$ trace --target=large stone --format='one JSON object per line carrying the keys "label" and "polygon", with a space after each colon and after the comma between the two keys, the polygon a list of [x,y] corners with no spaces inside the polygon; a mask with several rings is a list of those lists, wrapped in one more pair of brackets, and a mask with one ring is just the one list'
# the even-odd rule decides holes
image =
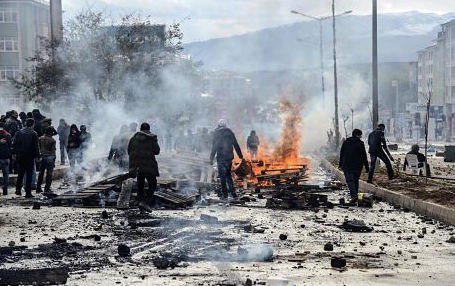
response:
{"label": "large stone", "polygon": [[127,257],[131,255],[131,251],[129,246],[128,248],[128,246],[124,244],[120,244],[119,246],[118,244],[118,253],[120,257]]}
{"label": "large stone", "polygon": [[345,259],[341,257],[332,257],[331,260],[331,266],[335,268],[342,268],[346,266],[346,259]]}

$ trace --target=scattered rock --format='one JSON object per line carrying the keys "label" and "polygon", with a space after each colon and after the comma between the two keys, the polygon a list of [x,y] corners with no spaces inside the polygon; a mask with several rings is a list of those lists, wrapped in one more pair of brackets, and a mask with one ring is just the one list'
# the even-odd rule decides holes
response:
{"label": "scattered rock", "polygon": [[455,243],[455,237],[453,236],[451,237],[446,241],[449,243]]}
{"label": "scattered rock", "polygon": [[332,243],[329,242],[325,244],[324,247],[324,251],[333,251],[334,247]]}
{"label": "scattered rock", "polygon": [[300,225],[301,228],[304,228],[307,227],[303,224]]}
{"label": "scattered rock", "polygon": [[332,257],[331,260],[331,266],[335,268],[342,268],[346,266],[346,259],[345,259],[341,257]]}
{"label": "scattered rock", "polygon": [[131,255],[130,247],[128,247],[128,246],[124,244],[120,244],[119,246],[118,244],[118,253],[120,257],[127,257]]}
{"label": "scattered rock", "polygon": [[252,280],[248,278],[245,283],[245,286],[252,286],[253,285],[253,281]]}
{"label": "scattered rock", "polygon": [[424,238],[424,235],[422,234],[418,234],[417,237],[420,238]]}
{"label": "scattered rock", "polygon": [[99,241],[101,241],[101,236],[96,234],[94,235],[93,236],[94,240],[98,242]]}
{"label": "scattered rock", "polygon": [[67,239],[63,238],[54,237],[54,243],[66,243],[67,241]]}
{"label": "scattered rock", "polygon": [[366,244],[366,242],[362,241],[361,241],[358,243],[362,246],[365,246]]}
{"label": "scattered rock", "polygon": [[287,240],[288,236],[285,234],[280,234],[279,237],[279,239],[283,241],[286,240]]}
{"label": "scattered rock", "polygon": [[23,237],[21,237],[20,240],[21,242],[25,242],[25,238]]}
{"label": "scattered rock", "polygon": [[9,247],[14,247],[15,246],[15,242],[14,241],[10,241],[8,244]]}
{"label": "scattered rock", "polygon": [[417,259],[417,255],[413,255],[412,254],[411,259]]}
{"label": "scattered rock", "polygon": [[401,252],[403,251],[399,250],[396,252],[400,255],[403,253]]}
{"label": "scattered rock", "polygon": [[427,234],[427,229],[426,228],[422,228],[422,234]]}
{"label": "scattered rock", "polygon": [[35,210],[36,210],[40,209],[41,205],[39,202],[34,202],[33,205],[32,209]]}
{"label": "scattered rock", "polygon": [[109,217],[109,215],[107,211],[105,210],[103,210],[101,216],[102,219],[108,219]]}

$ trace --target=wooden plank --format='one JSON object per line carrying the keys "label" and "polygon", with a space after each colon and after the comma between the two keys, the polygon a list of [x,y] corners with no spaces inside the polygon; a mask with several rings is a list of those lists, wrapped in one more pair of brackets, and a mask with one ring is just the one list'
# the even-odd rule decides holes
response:
{"label": "wooden plank", "polygon": [[62,285],[67,283],[68,274],[69,270],[66,268],[45,268],[43,269],[20,269],[16,270],[12,269],[0,269],[0,285]]}

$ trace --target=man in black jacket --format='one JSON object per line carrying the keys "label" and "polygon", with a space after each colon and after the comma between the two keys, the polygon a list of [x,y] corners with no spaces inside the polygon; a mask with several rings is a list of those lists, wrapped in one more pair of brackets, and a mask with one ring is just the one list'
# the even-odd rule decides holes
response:
{"label": "man in black jacket", "polygon": [[3,184],[2,183],[3,189],[3,196],[7,195],[7,191],[9,182],[9,169],[11,153],[11,147],[12,143],[10,134],[4,129],[5,122],[0,122],[0,167],[2,172]]}
{"label": "man in black jacket", "polygon": [[31,193],[32,185],[32,176],[33,168],[36,159],[40,157],[39,147],[38,142],[38,137],[37,133],[33,130],[34,124],[34,120],[30,118],[26,120],[25,127],[16,133],[16,135],[13,141],[13,148],[12,146],[13,155],[15,155],[18,166],[18,175],[16,185],[16,194],[21,196],[21,192],[23,181],[24,174],[26,176],[26,180],[25,189],[26,195],[25,197],[29,198],[33,197]]}
{"label": "man in black jacket", "polygon": [[231,197],[236,198],[237,196],[234,189],[234,186],[231,174],[232,162],[234,158],[233,150],[234,148],[239,158],[243,160],[243,156],[240,147],[232,130],[226,127],[226,122],[224,119],[220,119],[218,123],[218,127],[219,128],[215,129],[211,153],[210,156],[210,162],[212,165],[216,154],[217,161],[218,173],[220,179],[222,191],[222,195],[223,199],[227,199],[228,195],[228,191],[233,196]]}
{"label": "man in black jacket", "polygon": [[[159,177],[159,172],[158,165],[155,156],[160,154],[160,147],[158,143],[157,135],[150,133],[150,125],[147,123],[142,123],[140,127],[140,131],[135,133],[133,137],[129,140],[128,149],[130,172],[133,176],[137,176],[138,195],[137,199],[140,207],[149,210],[149,206],[154,204],[153,196],[157,186],[157,181],[156,177]],[[149,191],[146,195],[144,192],[144,187],[146,178],[149,187]]]}
{"label": "man in black jacket", "polygon": [[365,147],[363,142],[361,139],[362,131],[358,129],[354,129],[352,133],[352,137],[346,139],[341,148],[340,153],[339,167],[343,170],[345,177],[346,182],[350,191],[350,195],[351,199],[350,204],[355,204],[358,198],[359,182],[360,177],[363,166],[367,170],[365,171],[369,172],[369,167]]}
{"label": "man in black jacket", "polygon": [[371,160],[370,165],[370,169],[368,175],[368,182],[372,184],[372,181],[378,157],[382,161],[383,161],[386,166],[389,179],[391,181],[394,177],[394,173],[393,168],[390,161],[394,161],[394,160],[389,151],[387,145],[384,134],[385,126],[384,124],[379,124],[376,130],[370,133],[368,138],[369,150]]}

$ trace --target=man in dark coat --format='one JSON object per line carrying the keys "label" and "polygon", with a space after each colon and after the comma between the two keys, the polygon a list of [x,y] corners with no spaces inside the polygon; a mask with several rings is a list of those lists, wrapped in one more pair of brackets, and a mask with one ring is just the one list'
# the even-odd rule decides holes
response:
{"label": "man in dark coat", "polygon": [[234,133],[231,129],[227,128],[227,122],[223,119],[219,119],[218,126],[215,130],[210,157],[210,161],[211,165],[216,155],[218,170],[218,174],[220,179],[222,191],[222,198],[227,199],[229,191],[233,198],[236,198],[237,196],[234,189],[234,186],[231,174],[232,163],[234,156],[233,150],[234,148],[239,158],[243,160],[243,156],[241,150]]}
{"label": "man in dark coat", "polygon": [[32,112],[32,115],[35,123],[34,128],[34,130],[38,135],[40,138],[43,134],[44,136],[44,130],[42,124],[42,122],[45,118],[46,117],[42,115],[38,109],[34,109]]}
{"label": "man in dark coat", "polygon": [[9,179],[9,169],[11,153],[12,142],[11,141],[11,136],[4,128],[5,123],[4,122],[0,122],[0,167],[2,171],[3,179],[3,196],[7,195],[8,191]]}
{"label": "man in dark coat", "polygon": [[389,151],[387,145],[384,134],[385,126],[384,124],[379,124],[376,130],[370,133],[368,139],[370,158],[371,158],[370,167],[368,175],[368,182],[372,184],[372,181],[378,157],[382,161],[383,161],[386,166],[389,179],[391,181],[394,177],[394,173],[393,168],[390,161],[394,161],[394,160]]}
{"label": "man in dark coat", "polygon": [[[147,123],[142,123],[140,127],[140,131],[135,133],[133,137],[129,140],[128,149],[130,172],[133,176],[137,176],[138,192],[138,196],[137,198],[140,206],[146,209],[153,204],[153,197],[157,184],[157,178],[159,175],[158,163],[157,162],[155,156],[160,154],[160,147],[158,143],[157,135],[150,133],[150,125]],[[144,190],[145,179],[146,179],[149,187],[149,192],[145,195]]]}
{"label": "man in dark coat", "polygon": [[[14,110],[13,110],[9,112],[9,116],[6,121],[5,124],[5,129],[11,136],[13,139],[17,131],[21,130],[23,126],[21,122],[18,119],[18,113]],[[12,173],[17,173],[17,168],[15,160],[14,161],[12,157],[10,159],[9,172]]]}
{"label": "man in dark coat", "polygon": [[32,185],[32,174],[34,167],[36,159],[40,157],[38,142],[38,137],[37,133],[33,130],[34,124],[34,119],[27,119],[25,127],[16,133],[13,141],[12,148],[13,153],[16,157],[16,159],[18,166],[18,175],[16,185],[16,194],[21,196],[21,193],[24,175],[26,176],[25,190],[26,194],[25,197],[29,198],[33,197],[31,193]]}
{"label": "man in dark coat", "polygon": [[362,131],[358,129],[354,129],[352,133],[352,137],[346,139],[342,145],[340,153],[339,167],[343,170],[345,177],[346,182],[350,191],[351,200],[350,204],[356,204],[358,197],[359,185],[359,181],[361,173],[363,167],[365,167],[366,171],[369,172],[369,167],[364,143],[361,139]]}
{"label": "man in dark coat", "polygon": [[250,133],[250,134],[247,139],[247,149],[249,152],[251,156],[251,159],[255,160],[257,157],[258,150],[260,143],[259,138],[256,134],[256,131],[254,130],[253,129]]}
{"label": "man in dark coat", "polygon": [[72,124],[70,128],[70,133],[68,137],[67,146],[68,160],[69,158],[70,168],[73,172],[77,161],[77,163],[81,164],[80,157],[81,140],[80,139],[80,132],[75,124]]}

